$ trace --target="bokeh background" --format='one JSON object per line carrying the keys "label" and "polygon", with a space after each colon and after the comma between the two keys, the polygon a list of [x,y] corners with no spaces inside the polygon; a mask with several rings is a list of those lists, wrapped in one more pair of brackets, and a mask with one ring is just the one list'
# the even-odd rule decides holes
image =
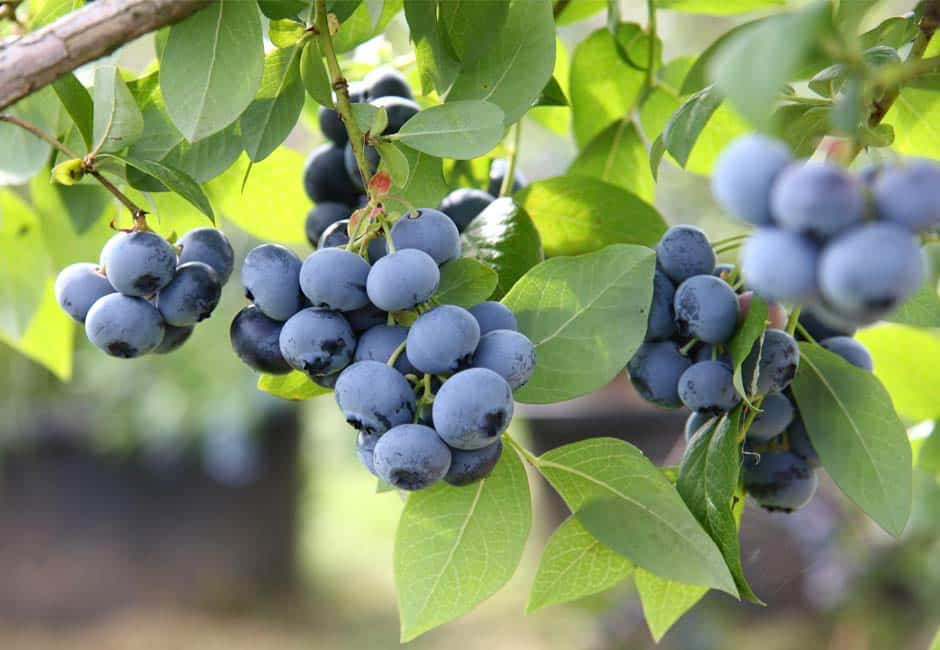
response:
{"label": "bokeh background", "polygon": [[[375,481],[355,460],[355,439],[327,396],[299,405],[279,401],[255,390],[256,377],[229,351],[228,323],[245,301],[233,281],[213,319],[200,326],[180,353],[128,362],[108,359],[78,335],[73,380],[67,383],[3,345],[0,354],[0,649],[61,650],[389,648],[399,645],[391,559],[395,527],[403,502],[397,493],[375,494]],[[940,621],[940,487],[935,476],[916,473],[914,518],[900,542],[890,539],[824,480],[818,498],[794,515],[769,514],[749,505],[742,529],[745,571],[767,608],[738,603],[723,594],[711,594],[668,633],[659,647],[696,650],[754,647],[765,649],[899,650],[928,648]],[[532,475],[535,522],[523,564],[508,587],[468,616],[408,644],[415,648],[615,650],[654,647],[631,583],[581,602],[523,614],[542,545],[566,513],[560,501]],[[676,464],[682,452],[684,413],[658,411],[640,402],[622,376],[595,395],[550,407],[522,408],[513,426],[536,452],[593,435],[617,436],[636,444],[658,464]],[[716,238],[735,233],[712,203],[705,178],[664,165],[655,204],[671,223],[700,223]],[[529,118],[524,123],[519,168],[531,181],[564,173],[576,153],[571,139]],[[665,44],[665,60],[697,54],[736,20],[661,12],[659,30]],[[399,15],[383,37],[362,45],[355,53],[352,77],[378,63],[410,64],[407,26]],[[143,70],[153,57],[153,39],[147,36],[123,49],[113,57],[130,70]],[[310,110],[285,146],[305,155],[321,141]],[[567,52],[604,21],[602,14],[560,30]],[[240,257],[259,242],[230,223],[223,223]],[[624,19],[645,22],[645,2],[622,0]],[[870,21],[908,9],[905,2],[879,4]],[[305,214],[277,216],[301,230]],[[933,424],[920,423],[913,435],[926,436]]]}

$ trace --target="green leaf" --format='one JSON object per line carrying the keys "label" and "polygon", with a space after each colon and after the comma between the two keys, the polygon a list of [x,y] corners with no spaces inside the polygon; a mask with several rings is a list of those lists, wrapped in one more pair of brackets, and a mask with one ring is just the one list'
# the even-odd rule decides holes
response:
{"label": "green leaf", "polygon": [[259,7],[264,15],[270,19],[275,20],[294,18],[298,17],[305,10],[309,11],[310,0],[258,0]]}
{"label": "green leaf", "polygon": [[[3,144],[0,159],[0,186],[24,184],[44,167],[49,157],[51,146],[27,131],[11,123],[0,122],[0,140]],[[60,106],[52,89],[45,88],[21,100],[5,111],[21,118],[41,128],[47,132],[56,132],[60,114]]]}
{"label": "green leaf", "polygon": [[398,147],[394,144],[389,142],[379,142],[376,146],[381,158],[382,166],[389,171],[393,184],[400,187],[405,185],[408,181],[410,170],[408,160]]}
{"label": "green leaf", "polygon": [[752,377],[752,386],[747,387],[743,385],[742,367],[743,363],[765,331],[769,314],[769,308],[766,302],[757,295],[753,294],[748,313],[744,321],[732,337],[728,344],[728,352],[732,359],[733,381],[738,394],[745,400],[756,391],[757,373]]}
{"label": "green leaf", "polygon": [[291,19],[281,19],[269,21],[269,38],[274,45],[279,48],[287,48],[296,45],[303,38],[305,31],[305,26],[301,23]]}
{"label": "green leaf", "polygon": [[240,119],[242,141],[245,150],[251,160],[257,162],[265,158],[284,141],[298,121],[304,102],[304,90],[299,74],[299,60],[300,50],[296,46],[272,51],[265,59],[263,76],[257,97],[247,108]]}
{"label": "green leaf", "polygon": [[796,158],[810,157],[813,153],[823,136],[829,133],[831,126],[831,107],[795,104],[789,104],[780,107],[774,113],[773,120],[774,126],[772,130],[775,135],[787,143]]}
{"label": "green leaf", "polygon": [[536,102],[536,106],[569,106],[569,102],[558,80],[553,76],[545,86]]}
{"label": "green leaf", "polygon": [[666,230],[666,225],[656,209],[633,194],[619,187],[590,177],[574,176],[562,176],[534,182],[523,189],[517,199],[524,210],[530,215],[539,231],[546,256],[575,255],[592,252],[614,243],[654,245]]}
{"label": "green leaf", "polygon": [[107,152],[115,152],[125,148],[132,144],[142,135],[144,126],[142,114],[116,66],[102,64],[95,69],[93,139],[96,151]]}
{"label": "green leaf", "polygon": [[215,216],[208,198],[202,188],[190,177],[181,171],[157,162],[127,157],[117,157],[134,168],[150,176],[171,191],[177,193],[202,212],[214,223]]}
{"label": "green leaf", "polygon": [[616,244],[586,255],[550,259],[535,267],[519,280],[502,301],[516,313],[520,331],[531,339],[537,351],[538,363],[531,380],[515,394],[518,401],[526,403],[546,403],[566,400],[594,391],[607,383],[621,371],[643,340],[651,297],[655,255],[652,250],[641,246]]}
{"label": "green leaf", "polygon": [[375,28],[382,16],[384,7],[385,0],[364,0],[365,5],[371,22],[371,26]]}
{"label": "green leaf", "polygon": [[859,43],[862,48],[867,49],[879,45],[885,45],[899,49],[901,46],[914,40],[918,34],[917,20],[913,12],[905,16],[897,16],[889,18],[870,30],[859,36]]}
{"label": "green leaf", "polygon": [[455,59],[447,42],[446,30],[438,21],[437,15],[438,3],[425,0],[404,0],[404,9],[410,32],[410,37],[414,45],[419,75],[423,94],[428,94],[434,90],[440,95],[444,95],[453,82],[460,68],[459,62]]}
{"label": "green leaf", "polygon": [[78,80],[73,73],[69,72],[52,83],[53,89],[81,135],[87,150],[91,151],[93,139],[93,120],[94,108],[91,96],[87,89]]}
{"label": "green leaf", "polygon": [[733,39],[735,35],[750,28],[765,19],[760,19],[748,22],[736,26],[726,32],[708,46],[698,57],[685,75],[680,91],[683,96],[695,93],[703,89],[710,84],[708,69],[714,56],[719,52],[729,40]]}
{"label": "green leaf", "polygon": [[575,517],[571,516],[556,529],[547,542],[542,555],[526,608],[527,614],[545,606],[572,601],[610,589],[628,577],[633,572],[634,564],[603,545],[592,536]]}
{"label": "green leaf", "polygon": [[488,264],[497,272],[498,282],[492,299],[501,299],[528,270],[543,260],[543,252],[539,234],[527,213],[510,198],[506,197],[496,200],[470,222],[462,236],[463,255],[474,257]]}
{"label": "green leaf", "polygon": [[51,266],[51,261],[45,247],[39,216],[26,203],[10,190],[0,190],[0,330],[7,340],[18,341],[24,336],[42,298]]}
{"label": "green leaf", "polygon": [[663,576],[693,584],[718,588],[736,596],[734,583],[720,552],[686,507],[676,490],[660,471],[640,450],[621,440],[609,438],[593,438],[551,450],[538,459],[537,468],[552,485],[586,529],[604,545],[630,559],[639,566]]}
{"label": "green leaf", "polygon": [[368,103],[358,102],[351,105],[352,114],[355,121],[360,130],[364,133],[368,132],[380,111],[379,108]]}
{"label": "green leaf", "polygon": [[72,378],[74,335],[76,324],[61,308],[56,300],[54,288],[54,278],[49,277],[40,298],[37,308],[29,322],[23,335],[17,340],[10,338],[0,329],[0,340],[30,359],[46,368],[62,381],[68,381]]}
{"label": "green leaf", "polygon": [[448,43],[457,60],[462,62],[466,65],[476,60],[486,51],[492,47],[492,43],[499,35],[508,18],[510,5],[509,0],[494,0],[487,2],[476,0],[452,0],[439,3],[440,24],[446,35]]}
{"label": "green leaf", "polygon": [[85,0],[30,0],[29,5],[30,10],[28,20],[29,31],[34,31],[53,22],[71,12],[85,5]]}
{"label": "green leaf", "polygon": [[180,23],[172,26],[161,62],[160,83],[169,114],[174,124],[191,143],[223,129],[235,121],[254,99],[262,78],[264,61],[261,21],[256,3],[237,0],[219,0]]}
{"label": "green leaf", "polygon": [[457,159],[472,159],[487,153],[499,143],[503,136],[503,110],[488,101],[452,101],[422,110],[406,122],[397,133],[386,137],[392,140],[397,140],[417,150],[437,157]]}
{"label": "green leaf", "polygon": [[704,587],[684,584],[658,576],[642,569],[638,568],[636,572],[635,583],[641,602],[645,619],[654,640],[658,643],[675,622],[701,600],[708,590]]}
{"label": "green leaf", "polygon": [[517,454],[507,447],[491,476],[473,485],[457,488],[442,483],[410,495],[400,520],[395,542],[394,566],[401,625],[401,642],[406,642],[439,625],[465,614],[501,588],[513,575],[521,558],[531,524],[531,508],[528,481],[525,470]]}
{"label": "green leaf", "polygon": [[263,374],[258,378],[257,389],[282,399],[296,401],[308,399],[333,392],[329,389],[322,387],[312,381],[304,374],[296,370],[284,375],[273,375]]}
{"label": "green leaf", "polygon": [[80,235],[90,230],[100,219],[111,203],[112,199],[111,195],[99,185],[86,185],[64,186],[56,183],[51,190],[57,194],[65,209],[74,232]]}
{"label": "green leaf", "polygon": [[355,9],[346,19],[340,18],[341,22],[339,31],[334,35],[334,47],[338,53],[348,52],[360,44],[382,33],[393,17],[401,11],[402,5],[401,0],[385,0],[381,15],[378,22],[373,22],[367,4],[357,0]]}
{"label": "green leaf", "polygon": [[830,2],[816,2],[796,12],[777,15],[753,24],[737,33],[725,42],[709,63],[709,76],[738,112],[760,129],[769,127],[772,109],[785,85],[813,54],[823,34],[830,25]]}
{"label": "green leaf", "polygon": [[[393,177],[393,184],[392,195],[402,198],[413,206],[437,206],[449,190],[448,186],[444,183],[441,159],[403,145],[396,145],[404,157],[409,171],[406,182],[402,185]],[[385,201],[386,208],[403,213],[409,212],[410,207],[399,201],[391,198]]]}
{"label": "green leaf", "polygon": [[470,307],[485,301],[491,296],[498,282],[498,276],[491,266],[470,257],[462,257],[448,262],[441,267],[441,277],[439,287],[434,297],[437,302],[443,304],[452,304],[464,307]]}
{"label": "green leaf", "polygon": [[800,343],[801,359],[792,389],[811,441],[828,473],[843,492],[883,528],[896,537],[902,533],[910,515],[912,495],[912,471],[911,450],[905,429],[893,409],[891,397],[879,381],[870,373],[855,367],[836,355],[816,345]]}
{"label": "green leaf", "polygon": [[722,15],[730,15],[744,13],[784,5],[786,0],[657,0],[658,8],[697,14]]}
{"label": "green leaf", "polygon": [[318,40],[311,39],[306,42],[301,56],[300,71],[303,84],[309,96],[322,106],[333,108],[334,104],[332,86],[320,50]]}
{"label": "green leaf", "polygon": [[[569,92],[570,62],[567,50],[563,42],[556,35],[555,60],[552,79],[543,91],[535,106],[529,111],[528,116],[548,130],[561,136],[567,137],[570,129],[571,119],[570,101],[568,100]],[[556,81],[566,100],[566,106],[549,106],[542,103],[550,86]]]}
{"label": "green leaf", "polygon": [[[897,309],[884,319],[888,321],[916,327],[933,328],[940,327],[940,297],[937,290],[938,282],[937,276],[933,276],[928,279],[917,293],[916,293]],[[940,249],[940,245],[933,244],[929,247]]]}
{"label": "green leaf", "polygon": [[621,187],[635,194],[649,204],[655,199],[655,184],[647,162],[647,152],[634,124],[629,119],[622,119],[613,123],[595,136],[579,153],[567,170],[567,174],[589,176]]}
{"label": "green leaf", "polygon": [[472,62],[465,61],[454,80],[447,97],[449,101],[478,99],[497,104],[503,111],[505,124],[509,125],[519,120],[535,102],[552,75],[555,53],[555,31],[551,0],[512,0],[505,23],[491,39],[485,50]]}
{"label": "green leaf", "polygon": [[895,134],[894,149],[900,153],[912,156],[920,156],[932,158],[940,158],[940,128],[935,117],[940,107],[940,73],[935,73],[921,78],[916,86],[907,86],[902,89],[891,109],[885,117],[884,122],[894,127]]}
{"label": "green leaf", "polygon": [[709,86],[688,98],[671,117],[665,126],[662,135],[665,148],[681,166],[685,167],[691,153],[701,133],[714,113],[722,103],[722,98],[713,86]]}

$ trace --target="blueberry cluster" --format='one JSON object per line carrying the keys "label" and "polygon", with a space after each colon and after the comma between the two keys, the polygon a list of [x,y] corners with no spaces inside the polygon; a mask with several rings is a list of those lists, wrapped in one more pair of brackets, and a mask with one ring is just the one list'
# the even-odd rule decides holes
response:
{"label": "blueberry cluster", "polygon": [[232,247],[223,233],[215,228],[198,228],[187,233],[175,247],[162,237],[148,230],[120,232],[110,239],[102,249],[99,265],[78,262],[63,269],[56,279],[55,292],[58,303],[68,315],[85,326],[86,335],[93,344],[113,357],[133,358],[149,353],[166,354],[178,348],[192,335],[195,324],[209,317],[219,302],[222,288],[232,273],[234,258]]}
{"label": "blueberry cluster", "polygon": [[512,391],[526,383],[535,367],[534,345],[517,330],[513,312],[498,302],[484,302],[468,310],[454,305],[434,306],[432,298],[440,282],[439,266],[461,255],[460,236],[451,218],[436,209],[422,209],[393,223],[387,245],[375,259],[370,246],[349,246],[346,236],[325,243],[303,261],[283,246],[265,244],[250,251],[241,270],[247,297],[255,303],[239,312],[231,326],[231,342],[237,354],[248,366],[269,374],[300,370],[321,386],[334,388],[336,400],[347,421],[359,431],[358,452],[364,466],[389,484],[404,490],[420,490],[442,479],[453,485],[467,485],[488,475],[502,452],[500,437],[513,416]]}
{"label": "blueberry cluster", "polygon": [[712,181],[713,195],[731,215],[759,227],[745,243],[740,261],[744,279],[755,292],[769,300],[812,306],[817,317],[835,327],[848,328],[880,320],[918,290],[927,273],[915,234],[936,229],[940,224],[940,164],[922,159],[880,165],[855,176],[834,162],[794,161],[786,144],[760,135],[747,135],[730,144],[718,159]]}
{"label": "blueberry cluster", "polygon": [[[464,231],[473,219],[492,203],[499,194],[507,171],[507,163],[505,159],[498,158],[491,161],[487,191],[474,188],[461,188],[453,191],[442,200],[438,209],[451,217],[460,232]],[[520,171],[516,169],[511,188],[511,192],[515,192],[522,188],[526,182]]]}

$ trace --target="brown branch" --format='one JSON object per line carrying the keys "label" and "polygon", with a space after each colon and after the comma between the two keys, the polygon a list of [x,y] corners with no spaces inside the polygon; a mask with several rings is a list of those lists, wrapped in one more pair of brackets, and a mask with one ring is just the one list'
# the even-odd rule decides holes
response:
{"label": "brown branch", "polygon": [[212,0],[100,0],[65,16],[51,24],[0,46],[0,110],[50,84],[63,75],[84,64],[102,57],[138,37],[184,19],[209,4]]}

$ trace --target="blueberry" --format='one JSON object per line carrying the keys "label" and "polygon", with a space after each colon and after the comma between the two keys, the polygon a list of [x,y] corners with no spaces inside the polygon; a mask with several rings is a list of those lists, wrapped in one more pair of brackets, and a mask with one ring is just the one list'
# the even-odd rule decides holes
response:
{"label": "blueberry", "polygon": [[483,368],[472,368],[458,373],[446,380],[436,396],[433,407],[433,419],[438,433],[449,446],[464,450],[475,450],[494,444],[499,440],[499,435],[508,427],[513,415],[512,391],[508,383],[493,371]]}
{"label": "blueberry", "polygon": [[[796,373],[800,359],[799,347],[794,338],[781,329],[766,329],[762,341],[758,340],[742,364],[742,374],[746,392],[762,395],[783,390],[789,385]],[[754,377],[755,367],[758,373],[756,389],[754,391]]]}
{"label": "blueberry", "polygon": [[215,270],[220,284],[224,286],[228,281],[234,268],[234,252],[228,239],[223,232],[215,228],[207,227],[192,229],[177,242],[181,250],[179,256],[179,265],[191,262],[202,262]]}
{"label": "blueberry", "polygon": [[164,338],[165,330],[163,320],[155,307],[145,299],[113,293],[98,299],[88,311],[85,321],[86,335],[94,345],[112,356],[122,358],[134,358],[153,351],[158,347]]}
{"label": "blueberry", "polygon": [[78,322],[83,323],[89,310],[96,301],[104,296],[116,292],[107,278],[96,265],[88,263],[76,263],[65,268],[58,274],[55,284],[55,296],[60,307],[72,318]]}
{"label": "blueberry", "polygon": [[747,438],[760,442],[766,442],[784,432],[793,420],[795,412],[794,406],[788,397],[781,393],[769,393],[762,401],[760,407],[761,411],[755,418],[747,432]]}
{"label": "blueberry", "polygon": [[327,228],[339,221],[349,219],[352,209],[346,204],[334,202],[326,202],[315,205],[308,213],[305,224],[306,237],[312,246],[317,247],[319,240]]}
{"label": "blueberry", "polygon": [[815,472],[804,460],[789,452],[768,452],[758,455],[745,455],[743,466],[743,481],[745,489],[758,504],[768,510],[790,512],[800,509],[811,500],[818,486],[818,478]]}
{"label": "blueberry", "polygon": [[348,133],[339,113],[333,109],[321,106],[318,111],[318,120],[321,133],[327,138],[337,145],[344,146],[348,141]]}
{"label": "blueberry", "polygon": [[152,351],[156,354],[167,354],[172,352],[181,347],[190,337],[194,331],[195,327],[193,326],[176,327],[171,325],[165,325],[165,333],[163,339],[157,348]]}
{"label": "blueberry", "polygon": [[412,422],[415,416],[416,404],[412,387],[402,374],[395,369],[377,361],[361,361],[352,364],[341,372],[335,386],[335,398],[348,423],[360,431],[381,434],[398,425]]}
{"label": "blueberry", "polygon": [[804,236],[774,228],[758,229],[750,236],[743,247],[740,260],[742,273],[746,284],[765,300],[776,302],[805,303],[814,299],[818,291],[817,283],[818,249],[817,245]]}
{"label": "blueberry", "polygon": [[283,325],[279,339],[279,347],[284,358],[290,366],[305,373],[309,376],[326,375],[336,372],[347,366],[352,359],[356,344],[355,336],[347,320],[338,312],[312,308],[300,310]]}
{"label": "blueberry", "polygon": [[439,210],[451,218],[460,232],[464,230],[470,222],[495,200],[494,196],[482,190],[463,188],[454,191],[447,195],[440,203]]}
{"label": "blueberry", "polygon": [[269,318],[256,305],[249,305],[241,310],[232,321],[230,328],[230,338],[233,350],[243,363],[260,372],[271,374],[286,374],[292,370],[280,352],[279,340],[283,323]]}
{"label": "blueberry", "polygon": [[707,423],[711,420],[713,425],[717,420],[717,416],[712,413],[693,411],[689,416],[686,421],[684,429],[684,433],[686,442],[690,442],[693,436]]}
{"label": "blueberry", "polygon": [[389,484],[399,489],[412,491],[426,488],[442,479],[448,472],[451,462],[451,451],[432,428],[418,424],[403,424],[393,428],[380,437],[374,448],[373,459],[376,474]]}
{"label": "blueberry", "polygon": [[739,307],[737,295],[727,282],[711,275],[698,275],[685,280],[676,290],[674,299],[675,320],[680,337],[694,337],[706,343],[723,343],[729,340],[737,327]]}
{"label": "blueberry", "polygon": [[298,256],[285,247],[277,244],[263,244],[249,251],[243,263],[241,273],[242,282],[247,298],[255,303],[267,316],[276,320],[285,321],[301,309],[303,300],[299,284],[299,277],[302,264]]}
{"label": "blueberry", "polygon": [[172,280],[177,266],[177,257],[175,249],[163,238],[152,232],[141,231],[116,234],[107,245],[105,272],[110,283],[117,291],[128,296],[150,296],[165,286]]}
{"label": "blueberry", "polygon": [[836,336],[819,341],[820,345],[831,352],[841,357],[849,363],[861,369],[873,372],[873,360],[867,348],[861,343],[851,337],[843,336]]}
{"label": "blueberry", "polygon": [[789,231],[821,238],[831,237],[862,221],[864,214],[864,198],[861,184],[839,165],[829,162],[809,162],[790,165],[780,174],[771,193],[771,204],[775,219],[780,226]]}
{"label": "blueberry", "polygon": [[193,325],[209,317],[219,303],[222,288],[217,275],[213,268],[201,262],[189,262],[178,266],[174,279],[157,294],[156,305],[166,323],[176,327],[183,327]]}
{"label": "blueberry", "polygon": [[801,312],[798,321],[812,338],[817,341],[829,338],[841,336],[853,336],[857,328],[853,326],[848,328],[836,327],[831,321],[827,314],[817,314],[813,308],[804,308]]}
{"label": "blueberry", "polygon": [[380,67],[372,70],[362,79],[362,86],[369,100],[391,96],[409,99],[413,97],[410,87],[405,77],[396,69],[388,67]]}
{"label": "blueberry", "polygon": [[[408,328],[397,326],[378,325],[364,332],[359,338],[354,356],[354,362],[369,360],[387,363],[393,353],[400,345],[406,341],[408,334]],[[414,366],[409,362],[406,354],[402,352],[398,357],[394,365],[395,369],[403,374],[416,373]]]}
{"label": "blueberry", "polygon": [[693,410],[714,413],[729,411],[741,400],[733,384],[731,368],[723,362],[717,361],[704,361],[693,364],[683,372],[679,379],[677,388],[680,399],[685,406]]}
{"label": "blueberry", "polygon": [[900,224],[913,231],[920,232],[935,229],[940,225],[940,165],[932,161],[921,159],[916,159],[883,171],[878,177],[874,186],[874,200],[877,213],[880,218]]}
{"label": "blueberry", "polygon": [[495,444],[476,450],[469,450],[451,449],[452,458],[450,468],[443,480],[449,484],[458,487],[469,485],[489,476],[497,464],[501,456],[503,447],[502,441],[498,440]]}
{"label": "blueberry", "polygon": [[382,134],[386,135],[398,133],[398,132],[406,122],[420,111],[420,106],[410,99],[402,97],[390,96],[386,96],[370,100],[371,105],[386,109],[388,123]]}
{"label": "blueberry", "polygon": [[326,248],[315,251],[304,261],[300,273],[300,287],[312,306],[336,310],[347,311],[364,307],[370,302],[366,291],[366,281],[370,271],[370,265],[357,254],[341,248]]}
{"label": "blueberry", "polygon": [[413,309],[429,300],[439,286],[440,274],[437,264],[427,253],[417,249],[403,249],[379,259],[371,268],[367,281],[367,295],[374,305],[386,311],[401,311]]}
{"label": "blueberry", "polygon": [[473,357],[472,363],[473,367],[482,367],[492,370],[504,378],[514,391],[526,384],[534,371],[536,364],[536,351],[531,341],[523,334],[510,330],[494,330],[481,337]]}
{"label": "blueberry", "polygon": [[306,162],[303,177],[305,189],[309,197],[314,203],[329,202],[337,202],[354,206],[358,199],[358,190],[350,176],[345,172],[344,153],[344,148],[331,143],[327,143],[315,149]]}
{"label": "blueberry", "polygon": [[811,442],[803,420],[798,413],[787,431],[787,435],[790,452],[801,458],[811,467],[819,467],[820,461],[818,454]]}
{"label": "blueberry", "polygon": [[675,408],[682,405],[677,389],[679,378],[691,364],[690,360],[680,352],[679,347],[675,342],[643,343],[626,366],[632,384],[642,398],[649,402],[666,407]]}
{"label": "blueberry", "polygon": [[891,311],[920,288],[924,280],[925,266],[916,240],[907,229],[892,223],[881,222],[863,226],[845,234],[831,242],[823,251],[819,266],[820,283],[822,295],[837,312],[857,322],[864,323],[872,322]]}
{"label": "blueberry", "polygon": [[674,305],[675,287],[666,274],[657,269],[654,275],[652,300],[649,315],[645,341],[668,340],[677,334]]}
{"label": "blueberry", "polygon": [[344,314],[352,327],[354,332],[359,334],[373,327],[386,324],[388,320],[388,313],[381,310],[370,303],[363,307],[358,309],[345,312]]}
{"label": "blueberry", "polygon": [[516,318],[512,311],[507,307],[501,303],[496,301],[487,301],[474,306],[468,309],[477,321],[480,327],[481,335],[497,329],[504,330],[517,330],[518,326]]}
{"label": "blueberry", "polygon": [[[359,191],[364,190],[365,184],[362,180],[355,154],[350,143],[347,143],[343,151],[343,168],[347,177],[355,188]],[[380,155],[376,149],[370,145],[366,145],[364,151],[369,172],[371,178],[377,171],[380,160]]]}
{"label": "blueberry", "polygon": [[460,235],[453,221],[445,214],[437,210],[424,208],[402,216],[393,226],[391,230],[392,240],[397,249],[419,249],[431,256],[438,265],[459,257],[461,252]]}
{"label": "blueberry", "polygon": [[726,349],[719,350],[719,344],[700,344],[695,346],[692,358],[695,363],[703,361],[718,360],[731,366],[732,361],[730,355]]}
{"label": "blueberry", "polygon": [[316,249],[334,248],[340,248],[347,245],[349,241],[348,229],[349,219],[342,219],[332,224],[325,229],[318,240]]}
{"label": "blueberry", "polygon": [[669,278],[677,285],[693,276],[712,274],[716,261],[714,252],[704,232],[699,228],[688,225],[673,226],[666,232],[656,246],[657,260],[658,265]]}
{"label": "blueberry", "polygon": [[726,147],[717,160],[711,180],[712,191],[716,199],[727,212],[738,219],[757,225],[770,225],[773,219],[770,204],[771,188],[782,170],[792,161],[792,155],[785,143],[762,135],[753,134],[740,137]]}
{"label": "blueberry", "polygon": [[374,463],[374,449],[381,435],[374,433],[367,433],[360,431],[357,437],[357,455],[362,465],[372,474],[378,476],[375,470]]}
{"label": "blueberry", "polygon": [[475,318],[465,309],[452,305],[443,305],[421,315],[414,323],[409,331],[406,347],[406,353],[413,366],[423,372],[433,374],[442,374],[456,371],[469,363],[480,341],[480,328]]}
{"label": "blueberry", "polygon": [[[507,160],[501,158],[492,160],[489,173],[489,181],[487,190],[490,195],[498,198],[508,167]],[[521,171],[517,167],[509,194],[513,194],[526,185],[526,180]]]}

